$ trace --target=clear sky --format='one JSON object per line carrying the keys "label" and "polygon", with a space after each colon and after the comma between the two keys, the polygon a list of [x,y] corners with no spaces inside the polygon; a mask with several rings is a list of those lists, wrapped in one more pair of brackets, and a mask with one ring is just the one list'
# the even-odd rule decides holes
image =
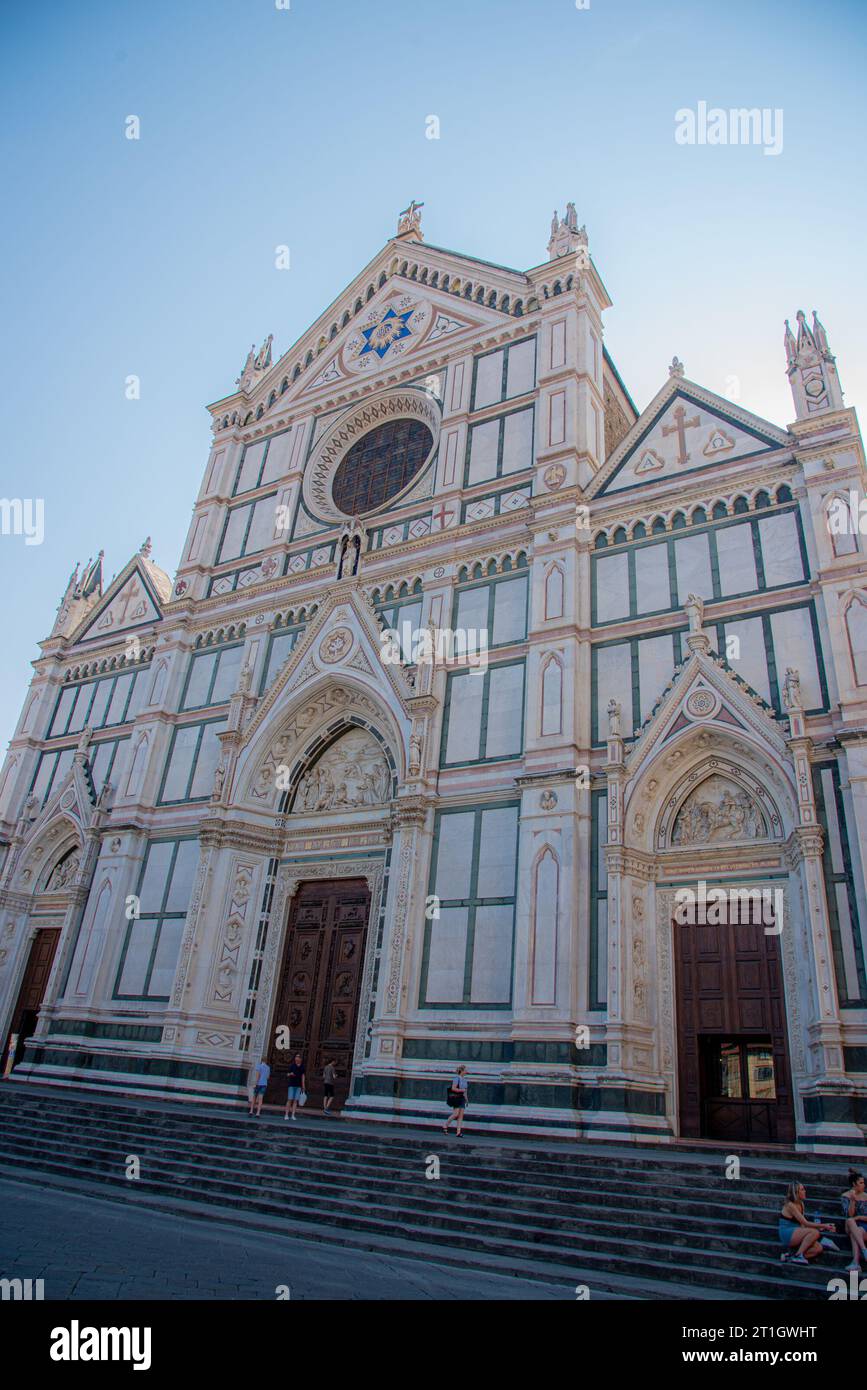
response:
{"label": "clear sky", "polygon": [[[640,409],[661,386],[675,352],[691,378],[783,426],[794,414],[784,369],[783,318],[818,308],[836,357],[847,404],[863,407],[867,398],[863,261],[867,207],[864,161],[867,0],[589,0],[435,0],[273,0],[6,0],[0,21],[0,132],[5,210],[0,226],[5,457],[0,491],[5,497],[45,499],[45,542],[27,547],[22,536],[0,535],[5,646],[0,704],[0,748],[11,734],[36,658],[74,564],[105,548],[106,578],[119,571],[150,533],[156,561],[174,575],[210,443],[207,403],[231,391],[250,344],[274,332],[275,357],[283,353],[396,230],[397,213],[414,197],[425,202],[423,228],[428,241],[524,269],[544,261],[552,211],[573,199],[614,306],[607,316],[606,343]],[[675,111],[707,106],[782,109],[783,152],[770,157],[759,147],[677,144]],[[289,245],[292,269],[276,270],[274,249]],[[141,399],[126,400],[125,379],[140,377]],[[139,141],[124,138],[130,114],[142,122]],[[440,118],[440,139],[425,138],[429,115]]]}

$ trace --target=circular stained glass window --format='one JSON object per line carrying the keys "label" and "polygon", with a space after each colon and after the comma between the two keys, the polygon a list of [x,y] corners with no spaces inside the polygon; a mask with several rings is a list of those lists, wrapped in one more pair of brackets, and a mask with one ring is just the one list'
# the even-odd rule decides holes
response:
{"label": "circular stained glass window", "polygon": [[419,420],[403,418],[389,421],[371,430],[355,443],[340,463],[335,473],[331,489],[333,504],[348,516],[365,514],[381,506],[403,490],[423,466],[433,446],[433,435],[429,427]]}

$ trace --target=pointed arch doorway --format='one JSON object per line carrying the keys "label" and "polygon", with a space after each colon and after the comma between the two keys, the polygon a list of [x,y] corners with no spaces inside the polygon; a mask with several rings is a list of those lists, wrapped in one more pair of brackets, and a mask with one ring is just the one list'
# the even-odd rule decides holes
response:
{"label": "pointed arch doorway", "polygon": [[795,1130],[785,1002],[779,938],[769,927],[758,903],[713,911],[713,921],[674,921],[680,1127],[680,1137],[760,1143],[793,1143]]}
{"label": "pointed arch doorway", "polygon": [[12,1012],[9,1029],[4,1044],[3,1057],[8,1062],[9,1049],[14,1048],[11,1060],[12,1067],[16,1066],[23,1060],[26,1044],[35,1031],[44,998],[60,935],[59,927],[41,927],[35,930],[15,1005]]}
{"label": "pointed arch doorway", "polygon": [[747,1143],[791,1143],[796,1139],[782,945],[792,951],[791,912],[784,886],[788,873],[783,854],[783,818],[765,779],[760,779],[744,754],[738,761],[716,753],[688,773],[668,798],[662,829],[670,873],[680,880],[672,922],[675,985],[679,1128],[681,1138]]}
{"label": "pointed arch doorway", "polygon": [[69,906],[68,892],[80,868],[81,850],[77,841],[70,846],[63,848],[52,864],[41,872],[31,901],[26,940],[20,958],[20,980],[4,1037],[0,1034],[3,1048],[0,1070],[16,1066],[23,1061],[26,1047],[36,1030]]}
{"label": "pointed arch doorway", "polygon": [[329,1059],[336,1069],[334,1109],[340,1110],[351,1088],[353,1055],[361,996],[371,898],[370,886],[365,878],[302,881],[291,901],[275,1000],[268,1060],[272,1070],[266,1101],[272,1104],[285,1104],[288,1082],[288,1068],[296,1051],[301,1053],[305,1066],[309,1106],[320,1109],[324,1094],[323,1069]]}

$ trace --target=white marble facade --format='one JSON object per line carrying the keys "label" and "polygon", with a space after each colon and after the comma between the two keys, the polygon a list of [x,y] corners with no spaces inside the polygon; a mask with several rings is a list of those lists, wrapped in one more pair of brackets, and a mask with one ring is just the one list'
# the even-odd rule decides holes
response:
{"label": "white marble facade", "polygon": [[[352,1062],[351,1110],[382,1119],[441,1114],[444,1077],[458,1060],[469,1065],[479,1126],[665,1140],[681,1132],[672,919],[677,888],[703,880],[779,892],[786,911],[780,945],[797,1138],[803,1146],[861,1146],[867,1129],[867,990],[863,936],[867,831],[867,588],[857,506],[865,490],[863,447],[820,322],[799,317],[784,346],[797,418],[780,428],[690,381],[676,358],[658,394],[639,415],[603,344],[607,295],[572,207],[553,223],[548,261],[522,273],[426,244],[415,204],[397,233],[287,353],[251,350],[234,390],[212,407],[213,440],[175,579],[154,564],[149,541],[106,589],[100,560],[72,577],[42,651],[0,778],[0,1019],[7,1046],[37,942],[57,947],[16,1075],[52,1082],[241,1103],[251,1065],[269,1045],[288,918],[301,883],[364,878],[371,900]],[[377,429],[417,453],[377,503],[377,462],[352,463]]]}

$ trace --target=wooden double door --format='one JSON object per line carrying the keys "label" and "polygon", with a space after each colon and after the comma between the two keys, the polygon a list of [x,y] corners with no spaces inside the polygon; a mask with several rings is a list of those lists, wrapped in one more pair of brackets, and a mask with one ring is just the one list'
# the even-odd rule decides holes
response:
{"label": "wooden double door", "polygon": [[720,923],[673,923],[677,985],[677,1031],[681,1137],[754,1142],[793,1142],[795,1130],[779,935],[767,934],[762,920],[741,921],[742,910]]}
{"label": "wooden double door", "polygon": [[26,1040],[32,1035],[36,1027],[39,1012],[46,990],[60,934],[59,928],[39,928],[33,941],[15,1007],[12,1016],[10,1029],[4,1041],[1,1068],[5,1063],[11,1036],[17,1035],[14,1065],[18,1064],[23,1058]]}
{"label": "wooden double door", "polygon": [[266,1103],[285,1104],[288,1082],[288,1067],[295,1053],[300,1051],[305,1067],[309,1107],[320,1108],[324,1094],[323,1069],[329,1059],[337,1069],[333,1108],[339,1110],[349,1091],[351,1068],[362,982],[370,903],[369,887],[364,879],[313,881],[301,885],[292,901],[272,1023],[269,1062],[272,1068]]}

